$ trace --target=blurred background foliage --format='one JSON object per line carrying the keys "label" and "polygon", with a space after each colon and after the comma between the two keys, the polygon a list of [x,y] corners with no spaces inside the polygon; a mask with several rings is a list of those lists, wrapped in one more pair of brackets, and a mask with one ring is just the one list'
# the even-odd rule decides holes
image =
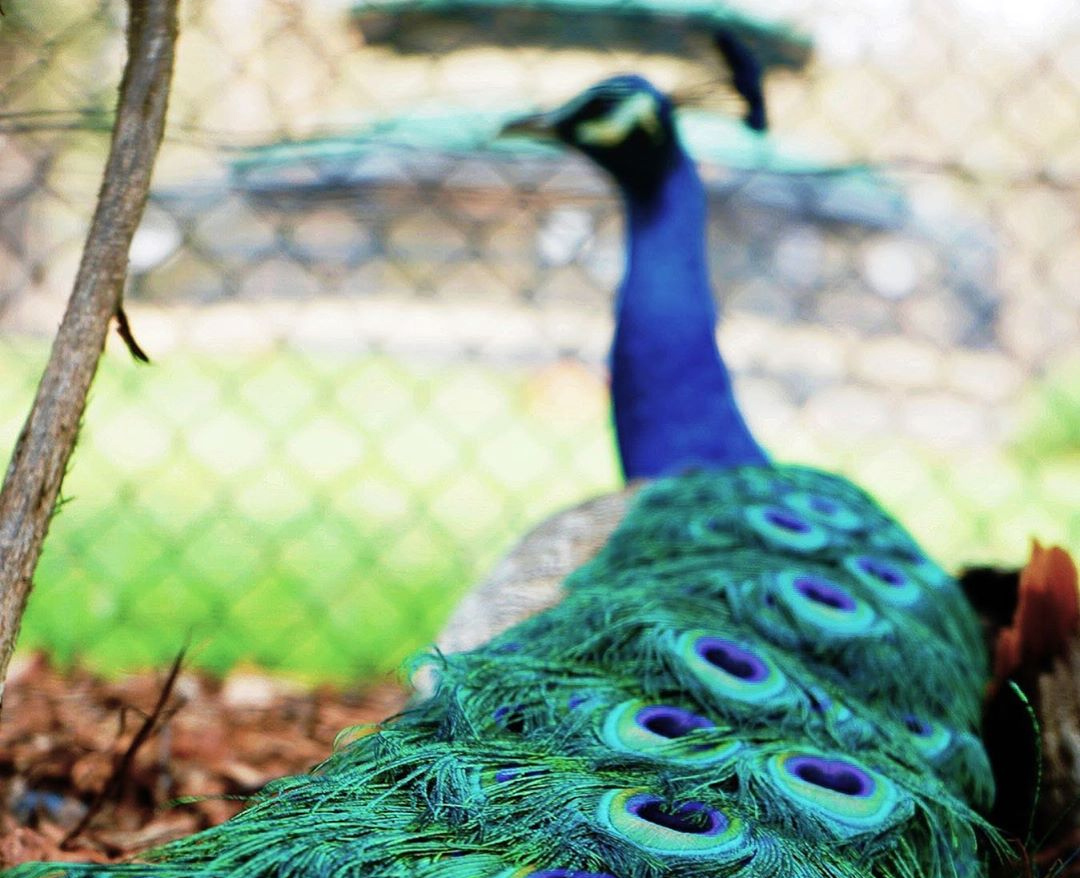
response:
{"label": "blurred background foliage", "polygon": [[[313,680],[353,681],[384,672],[431,639],[456,598],[530,525],[568,504],[619,485],[608,422],[604,360],[622,254],[619,208],[605,181],[580,159],[553,149],[493,140],[501,118],[567,97],[604,74],[631,69],[701,97],[681,122],[711,190],[710,251],[724,317],[720,337],[751,424],[778,458],[837,468],[871,489],[946,563],[1022,563],[1030,535],[1080,546],[1080,8],[1070,0],[989,3],[984,0],[749,0],[744,4],[632,0],[360,0],[187,0],[167,132],[145,221],[133,248],[127,311],[154,365],[141,368],[111,339],[26,618],[21,643],[112,673],[167,661],[190,634],[195,662],[217,671],[249,663]],[[26,411],[73,275],[99,180],[122,53],[123,4],[8,0],[0,31],[0,441],[9,448]],[[732,121],[740,111],[708,42],[714,26],[732,28],[766,61],[773,134],[762,140]]]}

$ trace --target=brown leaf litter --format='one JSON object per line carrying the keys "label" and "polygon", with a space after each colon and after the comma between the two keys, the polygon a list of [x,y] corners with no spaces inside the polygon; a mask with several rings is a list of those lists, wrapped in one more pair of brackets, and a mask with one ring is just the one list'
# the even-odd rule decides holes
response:
{"label": "brown leaf litter", "polygon": [[0,725],[0,868],[31,860],[113,861],[224,821],[243,808],[243,799],[277,777],[306,771],[330,754],[335,738],[343,728],[377,722],[402,708],[405,696],[400,686],[388,681],[359,693],[323,687],[311,689],[255,672],[234,672],[222,681],[197,672],[180,671],[169,686],[166,672],[148,672],[110,681],[81,670],[58,671],[40,654],[14,661],[8,679]]}

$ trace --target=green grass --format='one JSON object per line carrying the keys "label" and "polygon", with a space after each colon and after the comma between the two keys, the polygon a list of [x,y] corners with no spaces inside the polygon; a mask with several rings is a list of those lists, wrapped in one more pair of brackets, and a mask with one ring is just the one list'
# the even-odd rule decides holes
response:
{"label": "green grass", "polygon": [[[218,672],[247,662],[311,679],[351,680],[394,669],[406,655],[430,641],[459,595],[515,536],[551,510],[617,484],[601,386],[576,390],[555,371],[436,364],[408,366],[384,357],[309,357],[281,351],[251,356],[170,356],[145,369],[114,355],[105,359],[39,570],[20,641],[23,648],[43,647],[63,662],[77,659],[106,672],[165,663],[190,635],[195,663]],[[0,395],[0,439],[10,448],[44,357],[43,351],[33,346],[2,349],[0,367],[11,380]]]}
{"label": "green grass", "polygon": [[1075,357],[1060,366],[1049,375],[1030,396],[1024,427],[1016,447],[1017,454],[1032,459],[1065,459],[1080,463],[1080,359]]}

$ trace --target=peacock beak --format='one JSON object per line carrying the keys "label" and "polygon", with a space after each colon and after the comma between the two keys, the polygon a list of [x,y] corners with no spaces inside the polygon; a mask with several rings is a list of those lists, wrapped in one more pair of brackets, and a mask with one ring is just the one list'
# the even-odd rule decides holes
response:
{"label": "peacock beak", "polygon": [[536,139],[553,140],[558,138],[556,127],[558,122],[557,111],[549,111],[529,115],[510,120],[502,128],[499,133],[499,137],[510,136],[521,136]]}

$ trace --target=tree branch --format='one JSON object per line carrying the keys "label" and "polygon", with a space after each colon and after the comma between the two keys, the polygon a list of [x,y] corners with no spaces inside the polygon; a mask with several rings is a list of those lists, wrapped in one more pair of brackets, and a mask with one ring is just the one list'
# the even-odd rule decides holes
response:
{"label": "tree branch", "polygon": [[29,415],[17,441],[0,496],[0,697],[37,563],[76,439],[87,397],[104,346],[110,322],[119,313],[131,239],[141,217],[164,124],[177,33],[176,0],[129,0],[128,56],[119,90],[119,101],[104,177],[73,290]]}

